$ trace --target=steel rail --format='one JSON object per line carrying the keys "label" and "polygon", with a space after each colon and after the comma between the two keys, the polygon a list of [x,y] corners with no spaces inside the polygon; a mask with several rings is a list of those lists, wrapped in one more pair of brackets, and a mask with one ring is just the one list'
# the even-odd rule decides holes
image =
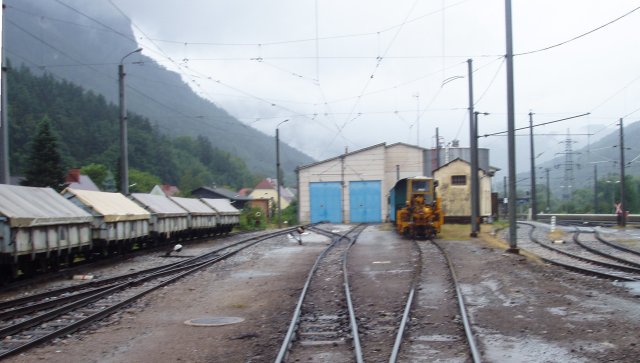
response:
{"label": "steel rail", "polygon": [[[151,246],[134,249],[123,254],[117,254],[111,255],[95,260],[85,259],[65,267],[59,265],[57,270],[42,272],[30,277],[20,277],[4,285],[0,286],[2,292],[15,290],[26,287],[28,288],[32,287],[34,283],[42,283],[54,280],[60,278],[65,278],[77,273],[88,268],[93,268],[127,260],[137,257],[142,256],[160,251],[166,251],[167,247],[178,242],[176,239]],[[241,231],[232,233],[195,237],[181,240],[181,243],[193,244],[202,241],[211,240],[215,240],[244,235],[252,231]],[[73,287],[68,288],[73,290]]]}
{"label": "steel rail", "polygon": [[598,240],[599,241],[609,246],[628,253],[640,256],[640,251],[639,251],[622,246],[616,243],[614,243],[603,238],[600,233],[596,228],[595,231],[595,235]]}
{"label": "steel rail", "polygon": [[414,238],[413,241],[414,246],[418,252],[418,262],[416,265],[416,272],[413,279],[402,317],[390,356],[389,363],[395,363],[397,360],[404,336],[406,326],[413,303],[413,301],[417,284],[422,268],[422,256],[423,258],[422,249]]}
{"label": "steel rail", "polygon": [[413,302],[415,291],[415,287],[412,287],[409,293],[402,318],[399,327],[389,360],[389,363],[395,363],[397,360],[399,352],[402,342],[406,325],[411,309]]}
{"label": "steel rail", "polygon": [[61,288],[41,293],[31,295],[15,299],[0,302],[0,310],[5,310],[17,306],[72,292],[83,290],[106,285],[113,285],[121,282],[125,279],[133,279],[148,274],[167,269],[171,269],[180,266],[189,265],[200,259],[208,258],[220,252],[255,239],[273,237],[285,234],[295,229],[295,226],[278,232],[273,232],[263,235],[248,238],[208,252],[185,260],[130,273],[99,280],[94,280],[73,286]]}
{"label": "steel rail", "polygon": [[468,343],[472,359],[474,363],[481,363],[481,356],[477,348],[477,346],[468,316],[467,311],[462,292],[460,288],[456,273],[452,262],[448,254],[441,245],[434,241],[431,241],[441,252],[445,258],[451,274],[456,293],[459,309]]}
{"label": "steel rail", "polygon": [[[617,281],[621,280],[628,281],[638,281],[637,279],[629,277],[611,274],[606,272],[590,269],[585,268],[567,264],[556,260],[537,255],[540,259],[548,263],[553,264],[578,273],[587,274],[599,277]],[[567,255],[567,257],[575,258],[572,254],[563,253],[559,253],[563,251],[558,251],[547,246],[538,241],[533,235],[533,231],[537,228],[535,225],[523,222],[517,222],[532,228],[529,232],[529,237],[531,241],[553,252],[557,252],[562,255]],[[585,261],[581,262],[590,263]]]}
{"label": "steel rail", "polygon": [[328,252],[331,249],[345,236],[334,236],[331,243],[316,259],[308,275],[297,303],[287,332],[275,361],[276,363],[283,362],[289,349],[295,335],[301,314],[303,302],[311,282],[312,278],[316,271],[320,262]]}
{"label": "steel rail", "polygon": [[160,271],[148,276],[144,276],[139,279],[133,281],[129,281],[100,292],[94,297],[88,297],[79,301],[66,305],[60,308],[14,326],[6,327],[0,331],[0,335],[5,335],[17,326],[29,328],[35,326],[35,319],[47,321],[54,317],[64,313],[63,309],[65,308],[69,311],[81,306],[85,306],[99,299],[99,298],[126,288],[139,285],[145,281],[175,273],[175,275],[157,284],[121,301],[85,318],[24,343],[18,346],[0,353],[0,359],[23,351],[43,342],[74,331],[83,326],[87,325],[108,315],[122,307],[157,289],[165,286],[176,281],[181,278],[227,258],[239,252],[244,249],[271,238],[276,235],[282,235],[289,232],[285,230],[269,235],[269,237],[256,238],[252,238],[245,241],[246,242],[257,239],[237,249],[226,254],[213,257],[210,260],[198,263],[194,266],[183,266],[170,270],[164,271]]}
{"label": "steel rail", "polygon": [[[584,232],[577,229],[573,236],[573,241],[578,245],[590,252],[597,255],[613,260],[617,262],[631,266],[636,268],[640,268],[640,264],[632,261],[630,261],[621,257],[615,256],[591,247],[583,243],[579,239],[579,235]],[[590,232],[593,233],[595,232]]]}
{"label": "steel rail", "polygon": [[310,286],[312,280],[321,262],[332,248],[336,246],[338,242],[343,239],[352,240],[346,236],[355,230],[358,226],[356,226],[343,234],[339,234],[311,226],[310,228],[326,236],[329,236],[332,240],[331,244],[317,257],[307,276],[306,280],[297,303],[288,329],[275,361],[277,363],[284,362],[295,337],[300,321],[302,314],[302,306]]}
{"label": "steel rail", "polygon": [[344,287],[347,304],[349,313],[349,317],[353,340],[355,357],[357,363],[363,363],[363,356],[358,329],[355,311],[351,297],[348,273],[347,264],[349,251],[357,239],[360,234],[366,227],[365,226],[359,230],[354,229],[355,236],[350,239],[350,242],[343,256],[342,263],[343,261],[343,269]]}
{"label": "steel rail", "polygon": [[576,259],[580,261],[607,268],[620,271],[640,274],[640,269],[633,267],[599,261],[591,259],[577,255],[549,246],[541,242],[537,239],[533,237],[533,231],[537,228],[535,225],[524,222],[518,222],[518,224],[527,225],[533,228],[530,234],[531,240],[542,247],[555,252],[559,254],[567,256]]}

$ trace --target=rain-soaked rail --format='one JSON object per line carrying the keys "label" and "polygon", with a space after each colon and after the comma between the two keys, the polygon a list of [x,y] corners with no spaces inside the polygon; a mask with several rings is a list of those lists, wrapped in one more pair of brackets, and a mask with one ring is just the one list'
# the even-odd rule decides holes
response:
{"label": "rain-soaked rail", "polygon": [[26,350],[41,343],[72,332],[101,319],[130,304],[141,297],[161,287],[232,256],[244,249],[277,236],[284,235],[295,229],[291,228],[248,238],[183,261],[112,278],[87,283],[71,288],[64,288],[13,300],[2,302],[0,314],[2,320],[0,324],[0,359]]}
{"label": "rain-soaked rail", "polygon": [[[331,357],[327,361],[351,361],[352,357],[357,362],[363,362],[356,318],[350,296],[346,263],[349,248],[353,245],[360,233],[365,229],[367,225],[359,225],[352,228],[345,233],[340,234],[313,227],[314,231],[332,238],[332,242],[317,258],[308,275],[292,317],[289,327],[275,361],[280,362],[301,360],[319,352]],[[326,293],[339,295],[339,291],[343,291],[344,299],[334,298],[326,299]]]}
{"label": "rain-soaked rail", "polygon": [[[605,253],[598,254],[594,254],[578,246],[572,246],[570,245],[562,247],[563,243],[556,246],[550,241],[547,243],[542,241],[536,234],[540,235],[540,232],[536,232],[537,226],[533,224],[522,222],[518,222],[518,224],[530,227],[528,239],[524,239],[520,241],[520,247],[536,255],[543,260],[549,263],[557,265],[576,272],[613,280],[630,281],[640,281],[640,269],[618,262],[611,261],[611,258],[601,256]],[[592,256],[585,256],[586,251]],[[579,233],[575,231],[572,233]]]}
{"label": "rain-soaked rail", "polygon": [[478,351],[470,320],[469,321],[467,310],[456,272],[453,264],[447,252],[439,243],[432,241],[442,253],[447,262],[456,294],[459,310],[467,341],[472,361],[475,363],[481,362],[481,356],[479,351]]}

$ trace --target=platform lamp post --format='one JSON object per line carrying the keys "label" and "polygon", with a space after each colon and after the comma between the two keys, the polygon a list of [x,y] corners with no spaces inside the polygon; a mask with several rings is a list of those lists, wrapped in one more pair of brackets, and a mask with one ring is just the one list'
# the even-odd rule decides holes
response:
{"label": "platform lamp post", "polygon": [[125,195],[129,195],[128,160],[127,123],[127,118],[125,100],[125,92],[124,77],[125,77],[123,61],[132,54],[141,52],[144,48],[139,48],[123,56],[118,66],[119,86],[119,97],[120,119],[120,156],[121,178],[120,182],[121,188],[121,193]]}
{"label": "platform lamp post", "polygon": [[279,141],[279,126],[291,120],[288,119],[280,122],[276,127],[276,131],[275,135],[276,139],[276,180],[277,202],[277,216],[278,228],[281,228],[281,205],[280,184],[281,180],[280,169],[280,164]]}

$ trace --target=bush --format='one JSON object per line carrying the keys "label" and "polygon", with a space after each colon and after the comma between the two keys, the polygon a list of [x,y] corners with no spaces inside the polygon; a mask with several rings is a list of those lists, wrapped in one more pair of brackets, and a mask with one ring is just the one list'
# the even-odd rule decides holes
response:
{"label": "bush", "polygon": [[254,230],[265,229],[267,226],[267,219],[261,209],[256,207],[252,208],[248,207],[245,207],[242,212],[240,218],[240,222],[239,229],[244,230]]}

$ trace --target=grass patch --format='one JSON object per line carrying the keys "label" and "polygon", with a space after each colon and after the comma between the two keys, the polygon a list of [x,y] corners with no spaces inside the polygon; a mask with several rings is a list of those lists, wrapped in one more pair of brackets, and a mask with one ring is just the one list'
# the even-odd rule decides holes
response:
{"label": "grass patch", "polygon": [[444,224],[441,229],[441,233],[439,234],[438,239],[445,240],[468,240],[470,237],[470,233],[471,229],[470,225],[466,224]]}
{"label": "grass patch", "polygon": [[556,230],[552,232],[551,231],[548,235],[548,238],[552,241],[560,240],[564,240],[565,233],[561,230]]}

